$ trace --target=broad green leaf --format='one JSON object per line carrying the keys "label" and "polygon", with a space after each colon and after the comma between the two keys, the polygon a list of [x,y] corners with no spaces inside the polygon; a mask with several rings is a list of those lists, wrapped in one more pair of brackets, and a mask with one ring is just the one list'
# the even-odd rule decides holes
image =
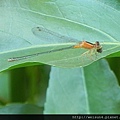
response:
{"label": "broad green leaf", "polygon": [[4,72],[0,73],[0,105],[3,104],[3,105],[7,103],[9,100],[10,102],[10,97],[11,99],[10,94],[10,87],[9,74],[8,72]]}
{"label": "broad green leaf", "polygon": [[[0,0],[0,17],[1,15],[0,24],[0,71],[2,71],[15,66],[21,65],[25,66],[27,64],[33,64],[33,62],[39,63],[43,63],[55,66],[64,67],[74,67],[85,66],[99,59],[116,52],[120,51],[120,38],[119,34],[120,26],[119,27],[120,21],[120,13],[118,8],[119,4],[115,7],[110,4],[110,0],[106,3],[102,1],[96,0],[82,0],[78,1],[68,0],[60,1],[62,0],[39,0],[35,1],[31,0],[27,1],[21,0],[14,1],[16,0]],[[84,40],[84,39],[90,42],[95,43],[95,41],[99,41],[103,48],[103,53],[96,55],[87,54],[83,54],[88,51],[85,49],[76,49],[62,50],[57,52],[53,52],[45,54],[42,54],[38,56],[30,58],[12,62],[8,62],[8,58],[15,57],[23,56],[36,53],[41,52],[49,51],[69,46],[74,45],[78,42]],[[38,27],[41,26],[59,34],[72,38],[75,42],[71,42],[67,40],[60,41],[54,36],[50,37],[53,38],[49,41],[50,36],[44,35],[46,39],[43,39],[34,35],[32,29]],[[117,4],[116,0],[113,1]],[[115,55],[118,56],[118,54]]]}
{"label": "broad green leaf", "polygon": [[93,64],[83,68],[82,66],[81,68],[67,69],[57,68],[53,67],[51,73],[50,78],[49,87],[47,91],[47,97],[44,112],[45,114],[49,114],[53,113],[58,114],[58,113],[77,114],[108,114],[112,113],[115,114],[120,113],[120,89],[115,76],[111,70],[110,69],[106,61],[105,60],[101,60],[99,61],[93,63]]}
{"label": "broad green leaf", "polygon": [[41,114],[43,110],[43,108],[41,108],[35,105],[29,104],[10,104],[4,107],[0,108],[0,114]]}

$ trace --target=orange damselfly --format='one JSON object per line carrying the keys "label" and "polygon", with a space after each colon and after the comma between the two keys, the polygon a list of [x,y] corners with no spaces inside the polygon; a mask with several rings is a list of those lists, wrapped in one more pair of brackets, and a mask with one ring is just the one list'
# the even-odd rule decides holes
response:
{"label": "orange damselfly", "polygon": [[[100,41],[95,41],[97,42],[93,43],[86,41],[81,41],[79,42],[74,45],[67,47],[56,49],[43,52],[38,52],[34,54],[31,54],[23,56],[16,57],[10,58],[9,57],[8,62],[18,61],[19,60],[26,59],[36,56],[44,54],[46,54],[59,51],[70,49],[73,49],[82,48],[90,50],[90,51],[93,50],[95,54],[98,53],[102,53],[102,47],[99,42]],[[33,33],[33,34],[37,35],[36,34],[40,35],[38,36],[41,37],[40,34],[41,36],[43,31],[46,35],[47,33],[48,38],[46,39],[49,39],[49,35],[52,35],[54,39],[54,36],[58,37],[60,39],[69,41],[70,39],[71,41],[71,38],[64,36],[61,35],[57,33],[51,31],[45,28],[41,27],[37,27],[32,29]]]}

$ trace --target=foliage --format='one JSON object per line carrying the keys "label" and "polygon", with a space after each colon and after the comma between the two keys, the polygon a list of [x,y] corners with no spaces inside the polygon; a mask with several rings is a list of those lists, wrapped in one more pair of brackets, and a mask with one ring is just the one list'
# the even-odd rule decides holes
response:
{"label": "foliage", "polygon": [[[109,58],[118,57],[120,56],[120,38],[119,33],[120,17],[119,6],[120,2],[116,0],[68,0],[60,1],[62,0],[35,0],[37,1],[29,0],[26,1],[22,0],[0,0],[0,17],[1,15],[0,24],[0,94],[0,100],[1,106],[0,113],[74,113],[78,114],[85,113],[120,113],[119,102],[120,100],[119,87],[117,79],[111,70],[106,60],[101,59],[107,57],[112,66],[115,68],[115,62],[110,62]],[[35,54],[41,52],[49,51],[74,45],[78,42],[84,39],[93,43],[98,40],[101,44],[103,49],[103,52],[96,55],[86,54],[87,50],[83,49],[71,49],[48,53],[13,62],[8,62],[8,58],[23,56],[31,54]],[[71,39],[59,39],[58,37],[51,35],[51,36],[46,33],[41,35],[41,37],[35,35],[33,29],[39,26],[41,26],[66,37]],[[50,69],[50,67],[42,64],[45,64],[55,66]],[[21,104],[11,104],[16,102]],[[29,108],[33,110],[29,112]]]}

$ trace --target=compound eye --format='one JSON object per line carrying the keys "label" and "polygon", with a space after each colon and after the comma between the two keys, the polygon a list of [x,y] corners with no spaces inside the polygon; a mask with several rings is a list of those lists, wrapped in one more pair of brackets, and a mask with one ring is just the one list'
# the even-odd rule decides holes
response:
{"label": "compound eye", "polygon": [[100,45],[99,41],[96,41],[96,45],[99,46]]}
{"label": "compound eye", "polygon": [[97,50],[98,53],[102,53],[102,48],[100,48],[98,49]]}

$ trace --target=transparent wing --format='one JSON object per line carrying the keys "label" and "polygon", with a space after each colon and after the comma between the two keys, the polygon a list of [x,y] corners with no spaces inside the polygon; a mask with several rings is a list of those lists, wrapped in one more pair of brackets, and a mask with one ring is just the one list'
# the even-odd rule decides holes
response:
{"label": "transparent wing", "polygon": [[60,34],[47,29],[43,27],[34,27],[32,30],[33,34],[39,38],[41,39],[39,40],[41,40],[52,43],[63,43],[70,42],[74,42],[79,41],[72,38],[65,36],[64,36]]}

